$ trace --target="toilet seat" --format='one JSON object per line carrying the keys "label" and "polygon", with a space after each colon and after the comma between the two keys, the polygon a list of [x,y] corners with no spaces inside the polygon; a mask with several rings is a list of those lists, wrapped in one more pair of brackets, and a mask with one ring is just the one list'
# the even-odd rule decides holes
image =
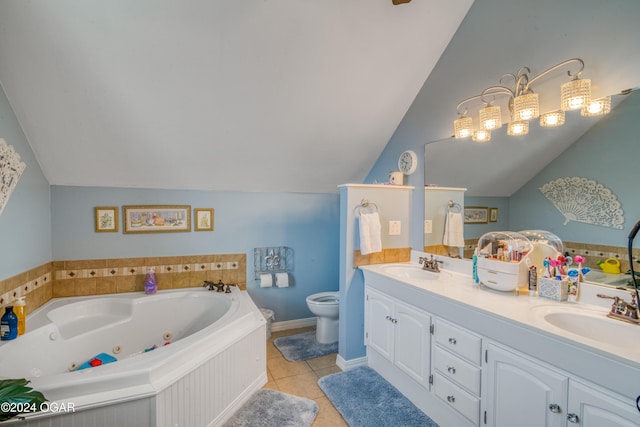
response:
{"label": "toilet seat", "polygon": [[307,301],[309,304],[324,305],[330,305],[339,304],[339,292],[323,292],[311,295],[307,297]]}

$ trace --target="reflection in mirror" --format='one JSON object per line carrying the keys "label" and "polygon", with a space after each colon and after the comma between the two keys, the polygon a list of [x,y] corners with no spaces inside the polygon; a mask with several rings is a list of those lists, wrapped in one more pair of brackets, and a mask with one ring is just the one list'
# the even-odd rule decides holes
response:
{"label": "reflection in mirror", "polygon": [[[613,96],[611,114],[600,118],[581,117],[578,111],[567,112],[566,125],[556,128],[541,128],[537,123],[531,123],[529,135],[519,137],[507,136],[505,127],[493,132],[491,141],[483,144],[466,139],[447,139],[425,144],[425,186],[456,187],[466,188],[463,205],[485,207],[495,214],[492,222],[464,224],[465,257],[471,257],[480,236],[491,231],[518,231],[532,229],[546,230],[562,238],[566,253],[584,256],[593,271],[586,280],[618,286],[625,286],[631,277],[624,274],[630,269],[626,246],[629,230],[640,217],[640,203],[637,186],[640,181],[640,147],[638,143],[640,106],[640,90]],[[565,194],[563,203],[552,203],[539,189],[546,184],[561,178],[580,177],[603,186],[614,195],[624,220],[622,228],[598,225],[580,220],[579,210],[587,207],[593,210],[595,201],[587,203],[575,195]],[[607,272],[606,266],[616,260],[622,274]],[[640,258],[640,249],[633,248],[634,263]],[[425,246],[432,243],[433,236],[425,235]],[[425,193],[425,207],[430,203]],[[614,209],[614,204],[601,208]]]}

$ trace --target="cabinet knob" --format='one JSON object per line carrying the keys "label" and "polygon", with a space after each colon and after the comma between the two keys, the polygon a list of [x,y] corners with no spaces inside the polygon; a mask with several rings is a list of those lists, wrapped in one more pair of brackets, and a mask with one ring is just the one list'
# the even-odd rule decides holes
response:
{"label": "cabinet knob", "polygon": [[388,314],[386,317],[386,320],[391,320],[391,318]]}
{"label": "cabinet knob", "polygon": [[456,368],[451,366],[447,368],[447,371],[451,374],[455,374],[456,372]]}
{"label": "cabinet knob", "polygon": [[570,414],[567,414],[567,420],[572,423],[579,423],[580,421],[580,420],[577,414],[572,413],[568,413]]}
{"label": "cabinet knob", "polygon": [[455,397],[453,395],[449,395],[448,397],[447,395],[447,401],[451,403],[454,403],[455,401]]}
{"label": "cabinet knob", "polygon": [[397,324],[397,319],[393,318],[392,321],[392,323]]}
{"label": "cabinet knob", "polygon": [[457,341],[456,339],[452,337],[453,338],[449,338],[449,340],[448,340],[450,344],[454,345],[458,342]]}
{"label": "cabinet knob", "polygon": [[557,404],[550,404],[549,406],[549,410],[553,413],[561,413],[561,409],[559,405]]}

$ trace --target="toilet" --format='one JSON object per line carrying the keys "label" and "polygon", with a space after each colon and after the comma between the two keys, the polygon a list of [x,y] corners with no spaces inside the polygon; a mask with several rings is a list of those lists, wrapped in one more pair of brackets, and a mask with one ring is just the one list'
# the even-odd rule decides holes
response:
{"label": "toilet", "polygon": [[309,310],[317,317],[316,340],[322,344],[329,344],[338,341],[339,319],[339,291],[334,292],[323,292],[310,295],[306,299]]}

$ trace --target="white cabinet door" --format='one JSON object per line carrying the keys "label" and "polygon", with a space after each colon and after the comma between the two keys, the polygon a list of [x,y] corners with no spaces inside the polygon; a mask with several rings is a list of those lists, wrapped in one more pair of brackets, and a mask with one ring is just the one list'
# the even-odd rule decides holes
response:
{"label": "white cabinet door", "polygon": [[395,315],[393,316],[395,328],[395,352],[394,357],[396,365],[415,380],[427,388],[429,384],[430,334],[430,316],[423,312],[410,306],[397,302],[395,306]]}
{"label": "white cabinet door", "polygon": [[566,426],[568,377],[528,358],[521,354],[514,353],[490,343],[487,345],[486,386],[486,392],[483,396],[483,407],[486,412],[486,425],[497,427],[555,427]]}
{"label": "white cabinet door", "polygon": [[390,298],[380,293],[371,290],[367,290],[365,298],[365,345],[369,346],[376,351],[389,360],[393,362],[394,331],[393,316],[394,303]]}
{"label": "white cabinet door", "polygon": [[567,418],[568,420],[567,426],[596,427],[636,427],[640,425],[640,413],[635,407],[635,402],[601,389],[597,389],[574,380],[570,380],[569,391],[569,401]]}

